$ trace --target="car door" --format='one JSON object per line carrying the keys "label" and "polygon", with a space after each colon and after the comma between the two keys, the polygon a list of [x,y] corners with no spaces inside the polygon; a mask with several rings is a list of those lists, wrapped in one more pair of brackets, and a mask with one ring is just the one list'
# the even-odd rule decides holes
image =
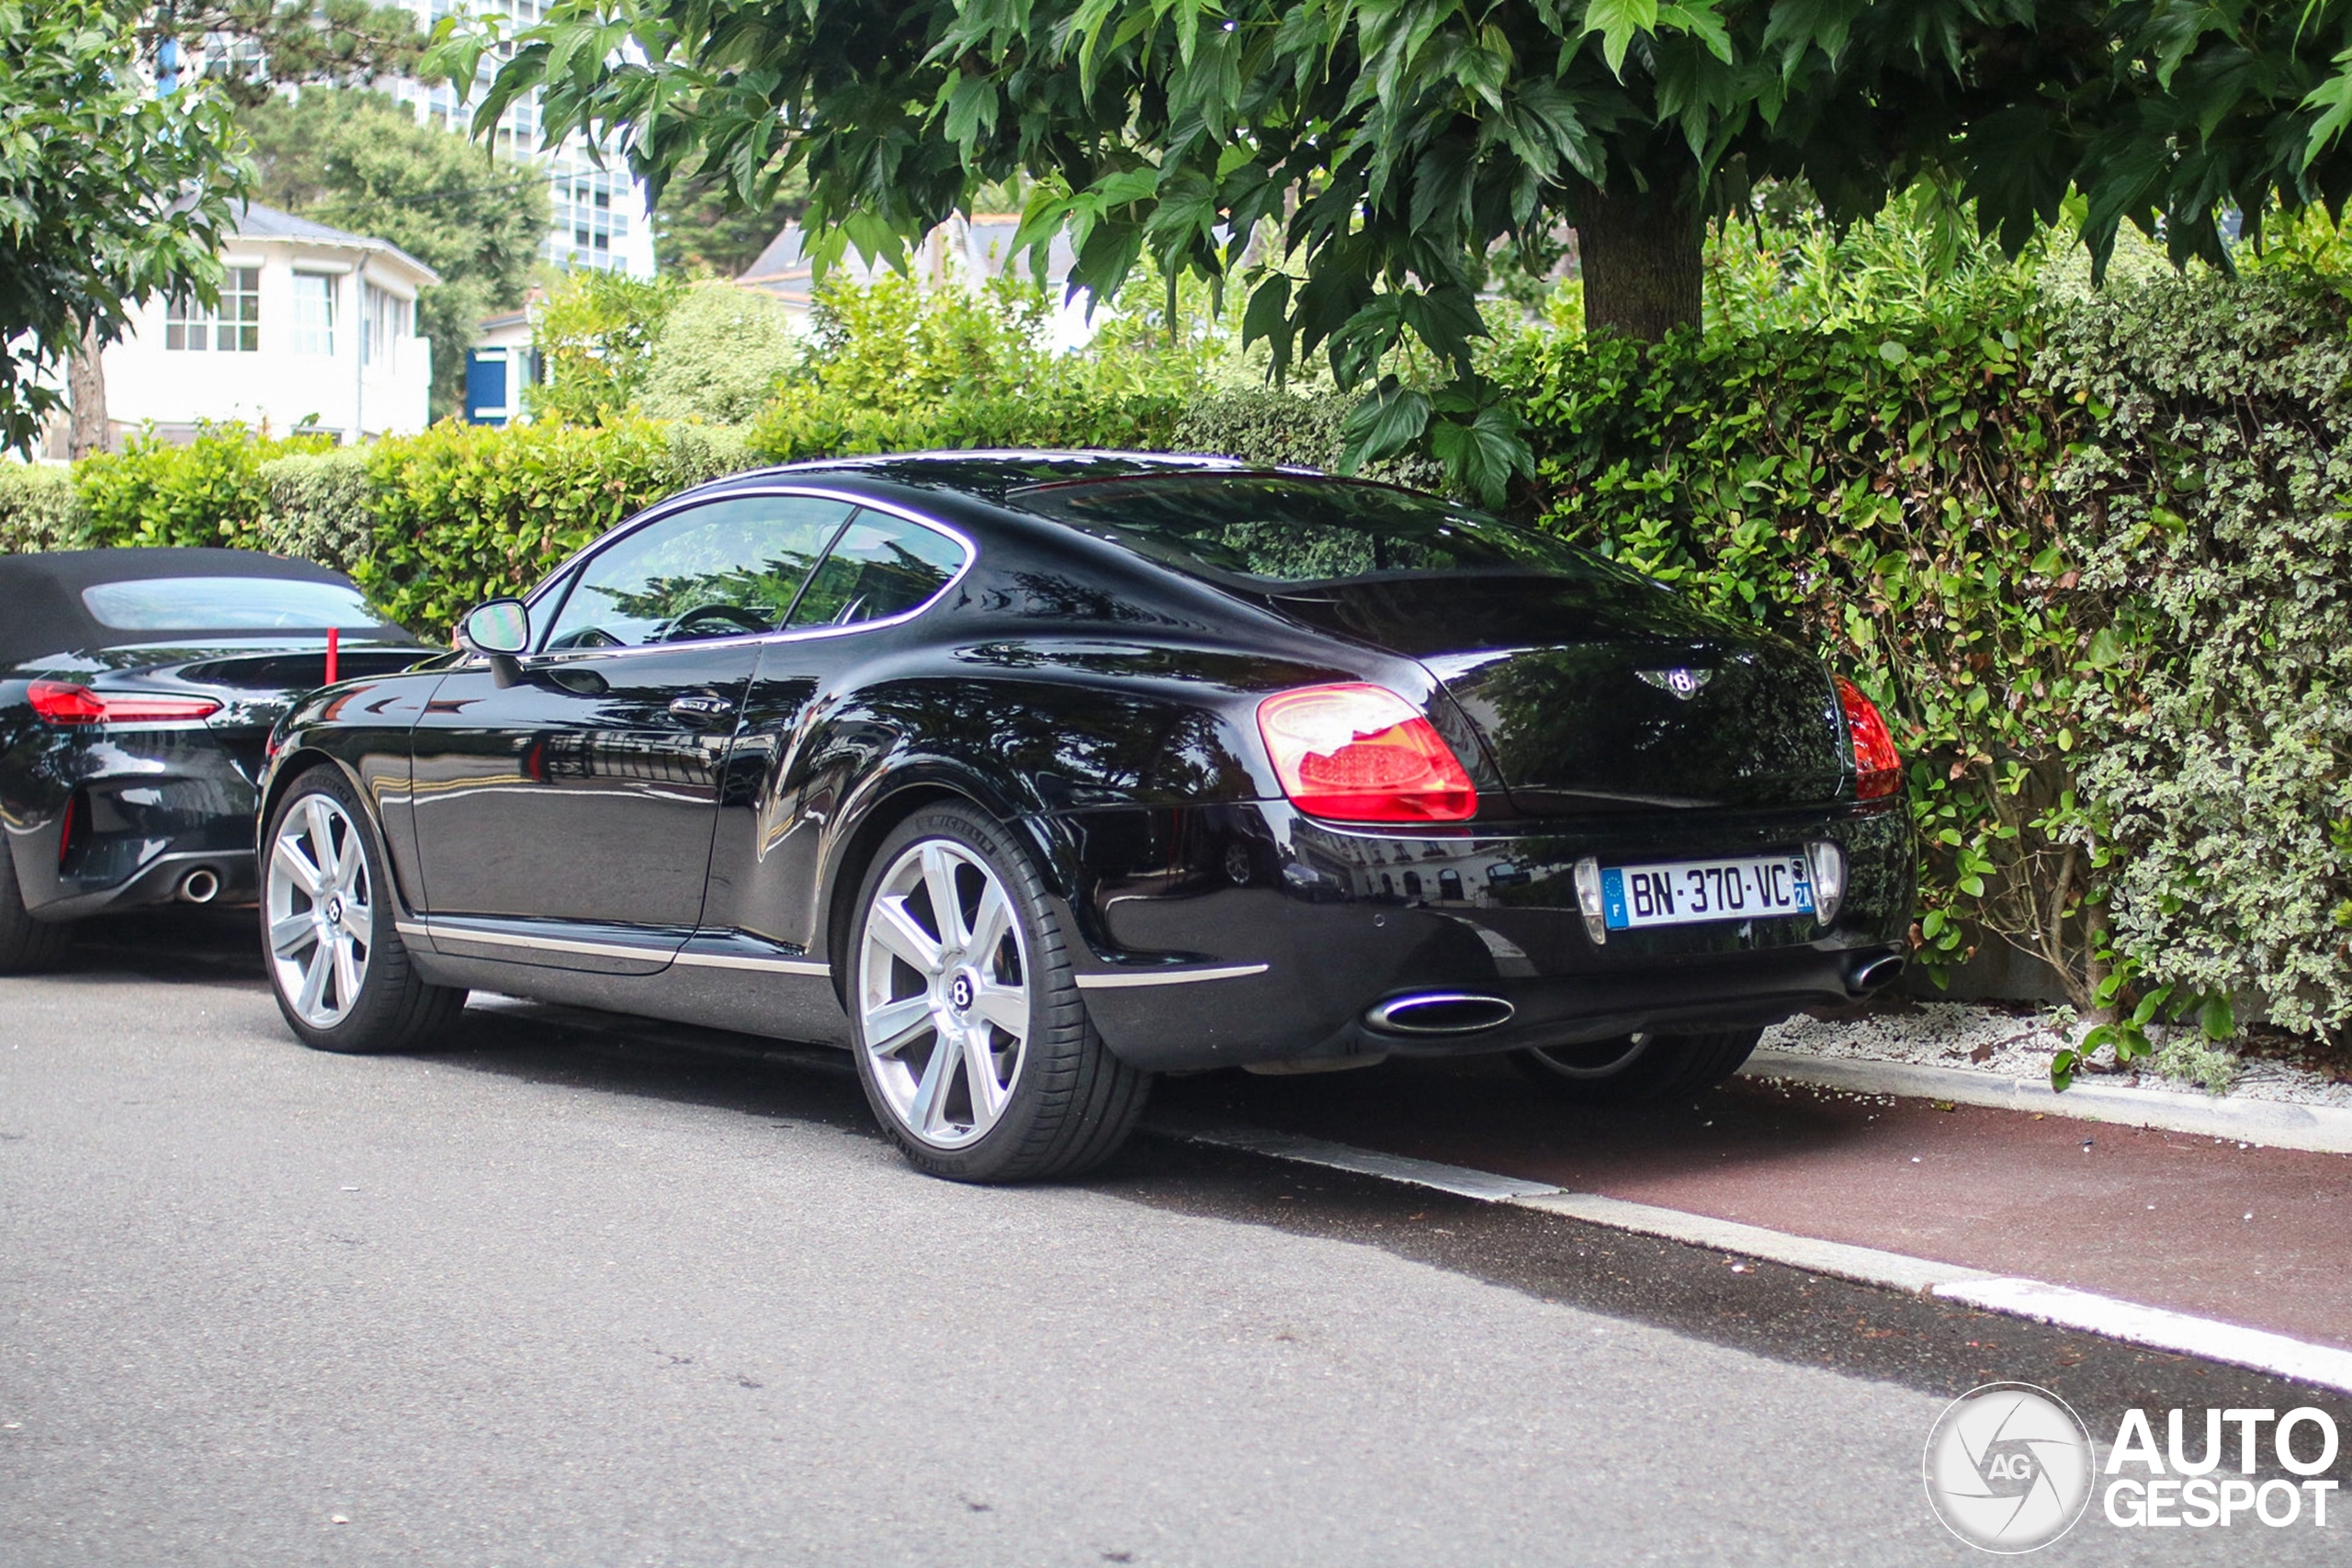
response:
{"label": "car door", "polygon": [[779,629],[812,568],[852,514],[849,502],[810,496],[757,494],[712,499],[660,516],[611,540],[534,604],[537,650],[503,673],[486,661],[455,671],[435,694],[414,732],[415,834],[435,946],[447,949],[462,928],[510,958],[576,968],[641,969],[666,961],[700,919],[722,767],[764,637]]}
{"label": "car door", "polygon": [[874,656],[876,639],[936,600],[972,559],[973,547],[945,527],[870,507],[859,511],[841,533],[800,594],[785,635],[766,643],[749,696],[730,786],[722,804],[704,924],[708,933],[738,933],[797,951],[813,946],[820,836],[870,748],[888,746],[898,733],[880,724],[838,725],[842,671]]}

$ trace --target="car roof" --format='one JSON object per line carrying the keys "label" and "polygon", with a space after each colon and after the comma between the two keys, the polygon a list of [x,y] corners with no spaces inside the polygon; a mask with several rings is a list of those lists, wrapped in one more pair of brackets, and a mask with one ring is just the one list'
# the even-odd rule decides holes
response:
{"label": "car roof", "polygon": [[347,583],[347,578],[316,563],[254,552],[222,548],[126,547],[0,555],[0,666],[67,650],[146,640],[141,636],[102,626],[89,613],[81,595],[83,589],[113,582],[226,576]]}
{"label": "car roof", "polygon": [[[865,479],[920,489],[942,490],[1001,505],[1019,491],[1039,486],[1154,474],[1245,473],[1267,471],[1264,466],[1215,457],[1109,451],[951,450],[808,461],[731,475],[710,485],[710,491],[785,479],[802,483],[834,479]],[[1312,470],[1284,469],[1305,477]]]}

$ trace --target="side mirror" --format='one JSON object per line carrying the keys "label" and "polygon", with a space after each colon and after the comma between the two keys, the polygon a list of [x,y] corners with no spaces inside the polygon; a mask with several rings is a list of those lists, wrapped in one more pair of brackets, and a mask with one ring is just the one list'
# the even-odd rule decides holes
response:
{"label": "side mirror", "polygon": [[527,650],[532,637],[528,609],[519,599],[501,598],[489,601],[469,611],[458,626],[457,640],[463,649],[483,657],[490,662],[495,682],[502,687],[513,684],[522,676],[516,658]]}

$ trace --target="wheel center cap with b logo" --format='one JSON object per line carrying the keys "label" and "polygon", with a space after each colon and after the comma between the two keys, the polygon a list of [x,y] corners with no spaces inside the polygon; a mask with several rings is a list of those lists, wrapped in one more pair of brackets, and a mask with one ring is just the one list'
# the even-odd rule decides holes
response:
{"label": "wheel center cap with b logo", "polygon": [[344,919],[345,909],[340,897],[330,897],[325,907],[325,918],[330,923],[340,924]]}
{"label": "wheel center cap with b logo", "polygon": [[970,1009],[976,994],[974,984],[968,973],[958,973],[952,981],[949,990],[949,1000],[952,1008],[959,1013]]}

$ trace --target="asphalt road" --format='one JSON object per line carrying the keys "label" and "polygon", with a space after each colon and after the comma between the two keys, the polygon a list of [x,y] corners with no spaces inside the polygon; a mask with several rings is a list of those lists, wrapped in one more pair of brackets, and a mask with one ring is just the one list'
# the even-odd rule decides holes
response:
{"label": "asphalt road", "polygon": [[[447,1051],[404,1058],[340,1059],[295,1045],[237,946],[153,926],[58,976],[0,981],[0,1563],[1100,1564],[1908,1563],[1978,1562],[1929,1516],[1919,1485],[1920,1445],[1947,1398],[1987,1371],[2058,1387],[2105,1436],[2120,1404],[2311,1403],[2259,1379],[1535,1215],[1144,1139],[1113,1169],[1080,1187],[974,1190],[912,1175],[878,1139],[845,1075],[748,1043],[477,1010]],[[2090,1517],[2041,1562],[2341,1562],[2336,1529],[2123,1532]]]}

